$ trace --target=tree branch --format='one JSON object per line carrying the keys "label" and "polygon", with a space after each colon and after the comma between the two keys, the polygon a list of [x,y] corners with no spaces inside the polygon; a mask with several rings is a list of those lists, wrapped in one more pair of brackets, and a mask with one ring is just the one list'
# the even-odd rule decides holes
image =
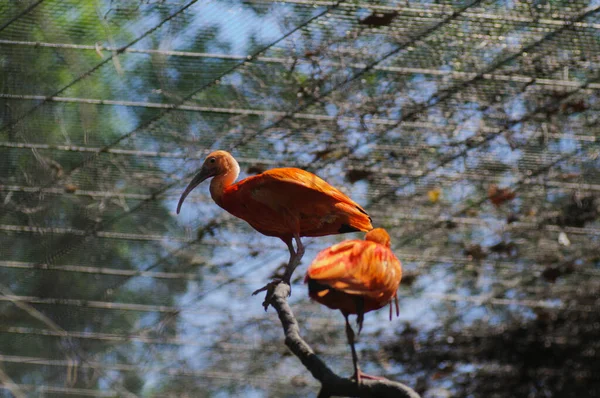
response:
{"label": "tree branch", "polygon": [[363,379],[360,386],[353,380],[341,377],[334,373],[314,352],[299,334],[299,326],[287,301],[291,286],[279,282],[269,302],[277,312],[283,327],[285,336],[285,344],[322,385],[318,398],[325,398],[333,396],[358,397],[367,397],[420,398],[416,392],[403,384],[387,380],[375,380]]}

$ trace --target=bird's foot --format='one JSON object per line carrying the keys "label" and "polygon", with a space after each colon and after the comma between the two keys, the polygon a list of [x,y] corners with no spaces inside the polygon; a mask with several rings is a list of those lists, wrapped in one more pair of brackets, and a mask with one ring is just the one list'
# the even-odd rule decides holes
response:
{"label": "bird's foot", "polygon": [[361,384],[361,380],[363,379],[372,380],[388,380],[384,377],[369,375],[365,373],[360,370],[357,371],[351,378],[351,379],[355,379],[357,382],[357,384]]}
{"label": "bird's foot", "polygon": [[271,302],[271,300],[274,294],[276,287],[281,283],[287,283],[290,288],[288,296],[291,295],[291,287],[290,282],[283,279],[276,279],[266,284],[266,285],[261,288],[254,291],[251,295],[256,295],[261,292],[266,291],[265,299],[262,304],[266,312]]}

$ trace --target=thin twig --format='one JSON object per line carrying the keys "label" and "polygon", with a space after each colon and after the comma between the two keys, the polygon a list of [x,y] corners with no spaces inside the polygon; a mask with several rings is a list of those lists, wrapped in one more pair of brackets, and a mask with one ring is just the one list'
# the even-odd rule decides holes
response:
{"label": "thin twig", "polygon": [[290,286],[284,283],[279,283],[271,299],[271,304],[276,311],[282,324],[285,336],[285,344],[310,372],[322,385],[318,398],[324,398],[333,396],[354,397],[374,397],[419,398],[418,394],[406,385],[388,380],[362,380],[359,386],[356,381],[338,376],[318,357],[312,349],[300,335],[298,323],[287,301],[290,290]]}

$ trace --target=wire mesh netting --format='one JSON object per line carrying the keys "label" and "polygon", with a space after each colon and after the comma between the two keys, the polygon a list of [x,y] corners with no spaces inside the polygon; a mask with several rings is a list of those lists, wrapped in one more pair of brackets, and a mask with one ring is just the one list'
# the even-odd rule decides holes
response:
{"label": "wire mesh netting", "polygon": [[[214,204],[205,186],[192,192],[179,216],[174,213],[179,195],[210,149],[225,149],[237,156],[244,177],[275,167],[294,166],[314,172],[365,206],[376,226],[386,227],[392,236],[392,247],[404,266],[400,320],[387,321],[387,310],[368,314],[357,346],[365,371],[407,383],[425,396],[600,396],[598,379],[600,254],[599,248],[600,134],[600,4],[596,1],[498,1],[438,2],[266,0],[194,1],[95,1],[24,0],[0,5],[0,396],[311,396],[319,385],[283,345],[280,325],[272,310],[265,314],[252,291],[268,281],[288,255],[285,244],[258,233]],[[352,366],[341,315],[309,301],[301,275],[319,250],[352,235],[307,239],[307,254],[295,277],[291,302],[307,342],[340,374],[351,374]]]}

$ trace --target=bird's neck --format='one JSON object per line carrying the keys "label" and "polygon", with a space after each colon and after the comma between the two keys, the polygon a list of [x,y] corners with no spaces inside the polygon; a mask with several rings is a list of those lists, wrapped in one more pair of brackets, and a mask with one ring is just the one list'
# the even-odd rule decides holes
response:
{"label": "bird's neck", "polygon": [[218,175],[213,178],[210,185],[210,191],[212,199],[220,206],[223,207],[223,197],[226,189],[234,183],[239,175],[240,171],[239,165],[233,157],[227,160],[228,166],[224,173]]}

